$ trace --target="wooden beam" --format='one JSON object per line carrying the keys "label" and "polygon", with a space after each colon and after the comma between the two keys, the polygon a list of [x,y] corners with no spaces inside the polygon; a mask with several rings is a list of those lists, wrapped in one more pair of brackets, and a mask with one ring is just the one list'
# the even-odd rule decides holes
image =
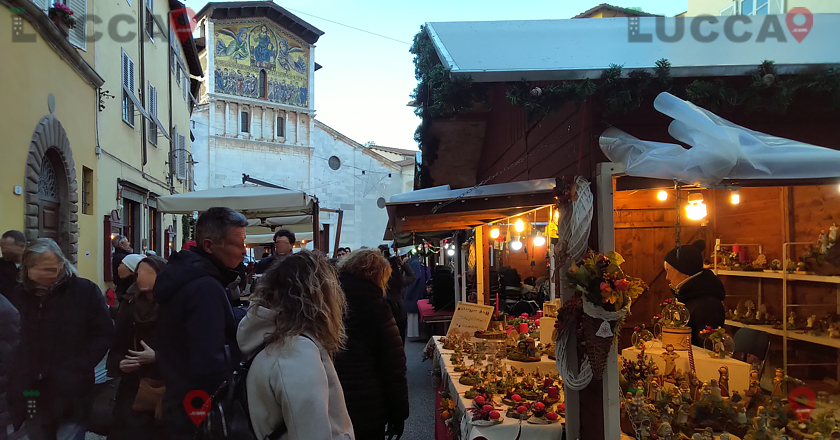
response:
{"label": "wooden beam", "polygon": [[663,221],[661,222],[640,222],[618,223],[614,223],[614,229],[631,229],[654,228],[661,228],[672,229],[676,226],[674,222]]}
{"label": "wooden beam", "polygon": [[337,223],[335,240],[333,257],[335,257],[339,247],[341,232],[343,220],[343,210],[337,210],[338,215],[338,219]]}

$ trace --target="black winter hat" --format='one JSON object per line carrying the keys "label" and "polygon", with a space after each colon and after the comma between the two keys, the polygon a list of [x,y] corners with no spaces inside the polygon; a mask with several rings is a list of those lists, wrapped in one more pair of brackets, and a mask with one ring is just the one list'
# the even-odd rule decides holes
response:
{"label": "black winter hat", "polygon": [[676,247],[667,253],[664,260],[680,272],[689,276],[695,275],[703,270],[703,263],[704,259],[702,254],[706,248],[706,242],[703,240],[698,240],[690,245],[684,245],[679,248],[679,259],[677,256],[677,249]]}

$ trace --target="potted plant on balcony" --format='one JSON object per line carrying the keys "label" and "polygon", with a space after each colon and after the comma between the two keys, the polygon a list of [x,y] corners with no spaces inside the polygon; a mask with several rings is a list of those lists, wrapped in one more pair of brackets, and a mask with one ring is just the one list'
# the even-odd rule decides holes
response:
{"label": "potted plant on balcony", "polygon": [[59,29],[65,37],[69,36],[69,29],[74,28],[76,23],[74,16],[73,18],[74,12],[69,7],[64,4],[56,1],[49,10],[49,16],[53,22]]}

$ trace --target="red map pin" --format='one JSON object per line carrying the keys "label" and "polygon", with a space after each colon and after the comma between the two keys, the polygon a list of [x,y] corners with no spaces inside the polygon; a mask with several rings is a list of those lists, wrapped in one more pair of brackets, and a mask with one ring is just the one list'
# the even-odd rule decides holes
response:
{"label": "red map pin", "polygon": [[[809,418],[816,405],[816,394],[812,389],[805,387],[796,387],[789,395],[788,401],[790,407],[794,412],[799,420],[803,422]],[[802,398],[804,398],[805,402],[801,403]]]}
{"label": "red map pin", "polygon": [[183,7],[172,11],[170,18],[172,26],[176,35],[177,35],[181,42],[187,41],[194,31],[196,26],[195,13],[191,8]]}
{"label": "red map pin", "polygon": [[[210,407],[211,400],[209,394],[202,390],[192,390],[185,397],[183,403],[188,416],[197,427],[206,418]],[[200,407],[193,406],[193,401],[195,398],[199,398],[203,401]]]}
{"label": "red map pin", "polygon": [[[812,28],[813,24],[813,15],[806,7],[794,7],[786,14],[786,24],[793,37],[800,43],[804,40]],[[806,21],[801,25],[797,25],[794,21],[795,17],[799,15],[803,15]]]}

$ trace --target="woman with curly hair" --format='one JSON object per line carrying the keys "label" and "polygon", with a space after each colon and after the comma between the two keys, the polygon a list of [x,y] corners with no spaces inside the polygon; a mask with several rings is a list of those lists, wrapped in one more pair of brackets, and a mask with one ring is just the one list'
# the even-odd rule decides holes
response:
{"label": "woman with curly hair", "polygon": [[345,403],[343,391],[332,358],[344,345],[346,339],[343,320],[346,308],[345,298],[337,280],[336,271],[324,256],[308,251],[302,251],[286,258],[274,265],[265,273],[246,316],[238,327],[237,342],[245,358],[255,357],[246,378],[247,395],[251,421],[257,438],[279,438],[285,440],[354,440],[355,436]]}
{"label": "woman with curly hair", "polygon": [[384,297],[386,287],[391,274],[391,266],[378,249],[363,249],[351,253],[338,263],[341,284],[347,298],[349,309],[345,324],[348,336],[347,347],[337,355],[335,365],[344,390],[348,410],[358,439],[381,439],[387,435],[398,437],[402,435],[405,421],[409,414],[409,407],[406,374],[406,357],[399,331],[391,309]]}

